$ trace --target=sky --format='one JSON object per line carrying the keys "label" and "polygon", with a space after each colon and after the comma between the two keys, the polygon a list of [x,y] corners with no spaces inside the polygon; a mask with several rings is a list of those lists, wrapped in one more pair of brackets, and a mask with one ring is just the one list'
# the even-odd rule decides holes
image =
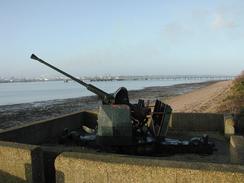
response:
{"label": "sky", "polygon": [[56,72],[29,58],[32,53],[54,65],[76,76],[119,75],[156,75],[197,74],[238,75],[244,68],[244,0],[238,0],[132,0],[44,0],[40,1],[28,0],[0,0],[0,77],[37,77],[41,75],[50,76],[57,76]]}

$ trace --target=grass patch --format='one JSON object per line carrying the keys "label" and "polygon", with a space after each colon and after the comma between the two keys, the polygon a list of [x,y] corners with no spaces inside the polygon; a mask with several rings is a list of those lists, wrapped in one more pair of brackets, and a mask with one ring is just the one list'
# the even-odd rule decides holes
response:
{"label": "grass patch", "polygon": [[235,113],[243,113],[244,111],[244,70],[240,75],[236,77],[237,78],[233,81],[233,85],[230,90],[229,94],[225,100],[223,105],[221,107],[224,112]]}

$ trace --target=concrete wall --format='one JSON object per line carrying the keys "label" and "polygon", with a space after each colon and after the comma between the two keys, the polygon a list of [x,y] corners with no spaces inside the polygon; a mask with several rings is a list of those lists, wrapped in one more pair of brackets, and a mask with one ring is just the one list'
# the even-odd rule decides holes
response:
{"label": "concrete wall", "polygon": [[67,115],[62,116],[48,120],[44,121],[35,122],[25,125],[20,126],[6,130],[2,131],[0,134],[0,140],[16,142],[20,143],[33,144],[40,144],[55,138],[60,137],[65,127],[66,128],[73,129],[80,128],[82,123],[86,123],[91,126],[94,126],[96,122],[96,115],[92,113],[82,112],[77,112],[79,113],[74,113]]}
{"label": "concrete wall", "polygon": [[[157,182],[211,182],[231,181],[244,182],[243,176],[244,166],[217,165],[205,163],[176,162],[133,157],[129,157],[107,154],[109,155],[89,155],[77,153],[65,153],[57,157],[59,158],[55,161],[57,182],[82,182],[81,179],[90,182],[94,181],[103,182]],[[59,153],[64,151],[54,148],[51,150],[44,150],[44,162],[45,170],[35,169],[36,162],[40,162],[42,154],[37,146],[15,144],[15,143],[0,142],[0,181],[9,178],[18,182],[31,182],[34,177],[39,177],[34,173],[45,172],[45,176],[54,181],[53,175],[54,169],[54,160]],[[79,112],[46,121],[35,122],[31,124],[2,131],[0,134],[0,140],[31,144],[41,144],[53,138],[60,136],[64,128],[74,129],[79,128],[83,124],[93,128],[96,124],[97,116],[93,113],[83,112]],[[172,128],[177,130],[192,131],[196,130],[211,131],[224,131],[224,122],[223,115],[219,114],[173,113],[172,118]],[[40,155],[39,158],[34,158]],[[15,162],[18,162],[15,167]],[[8,169],[8,164],[11,167]],[[37,179],[42,181],[43,179]]]}
{"label": "concrete wall", "polygon": [[[82,124],[92,128],[97,125],[97,115],[93,113],[85,112],[77,112],[79,113],[74,113],[67,115],[62,116],[45,121],[41,121],[32,123],[27,125],[24,125],[6,130],[0,131],[0,140],[7,141],[29,144],[42,144],[46,142],[52,140],[54,143],[60,137],[62,133],[64,128],[75,129],[80,128]],[[43,169],[45,177],[50,181],[47,182],[54,182],[55,175],[54,164],[54,160],[59,153],[65,151],[60,148],[56,148],[54,147],[50,149],[46,149],[41,146],[43,153],[43,158],[42,160],[46,169]],[[0,172],[0,174],[5,175],[5,177],[10,177],[7,172]],[[19,146],[14,145],[14,149],[9,152],[15,151]],[[36,147],[38,146],[23,146],[26,147]],[[3,152],[6,157],[9,155]],[[2,158],[1,152],[0,154],[0,158]],[[13,143],[7,143],[10,145]],[[6,164],[3,166],[6,168]],[[23,172],[25,169],[23,167]],[[0,182],[1,183],[1,178]]]}
{"label": "concrete wall", "polygon": [[172,116],[172,129],[188,131],[217,131],[224,132],[224,118],[223,114],[203,113],[173,113]]}
{"label": "concrete wall", "polygon": [[[95,113],[83,112],[80,112],[71,114],[58,117],[60,118],[55,118],[48,120],[44,121],[34,122],[30,124],[20,126],[6,130],[0,132],[0,140],[7,141],[11,141],[20,143],[33,144],[40,144],[50,140],[50,139],[54,139],[58,137],[62,134],[64,128],[75,129],[80,127],[82,123],[90,127],[94,127],[97,123],[97,117]],[[224,119],[223,115],[219,114],[212,114],[190,113],[172,113],[172,129],[178,130],[191,131],[196,131],[200,130],[205,131],[217,131],[224,132]]]}
{"label": "concrete wall", "polygon": [[41,149],[36,146],[19,144],[15,143],[5,142],[0,141],[0,182],[3,183],[12,183],[16,182],[25,183],[32,183],[30,182],[37,183],[44,183],[43,162],[42,153]]}
{"label": "concrete wall", "polygon": [[238,119],[237,123],[237,127],[239,131],[239,133],[244,134],[244,114],[239,114],[237,118]]}
{"label": "concrete wall", "polygon": [[69,183],[92,182],[123,182],[127,183],[132,182],[148,183],[157,182],[173,183],[204,182],[210,183],[211,182],[215,183],[226,182],[244,182],[244,166],[227,165],[206,163],[173,161],[150,159],[143,157],[137,157],[109,154],[103,155],[99,154],[70,153],[63,153],[57,157],[55,162],[56,172],[56,183]]}
{"label": "concrete wall", "polygon": [[230,137],[230,157],[231,163],[242,164],[244,164],[244,136],[240,136],[234,135]]}

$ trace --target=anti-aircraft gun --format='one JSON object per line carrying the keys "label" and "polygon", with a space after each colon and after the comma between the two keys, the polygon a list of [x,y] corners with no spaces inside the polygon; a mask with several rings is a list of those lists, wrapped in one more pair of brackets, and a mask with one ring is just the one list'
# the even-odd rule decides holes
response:
{"label": "anti-aircraft gun", "polygon": [[[172,109],[169,105],[165,104],[158,100],[155,101],[154,106],[149,102],[139,99],[138,103],[134,104],[130,103],[127,89],[124,87],[119,88],[116,92],[110,94],[102,90],[91,84],[89,84],[65,72],[37,57],[36,55],[32,54],[30,58],[40,62],[82,85],[95,94],[102,100],[102,105],[100,107],[98,115],[98,125],[95,137],[96,144],[100,147],[107,147],[123,149],[126,153],[159,154],[183,152],[192,153],[211,154],[214,149],[214,144],[208,141],[208,136],[196,137],[193,138],[189,141],[184,141],[176,139],[172,139],[166,138],[166,136],[171,118]],[[80,136],[80,139],[84,141],[88,140],[89,138]]]}
{"label": "anti-aircraft gun", "polygon": [[[100,109],[98,120],[99,125],[98,128],[98,136],[101,135],[102,137],[106,136],[110,137],[111,135],[114,136],[117,132],[116,136],[118,137],[130,135],[135,132],[130,133],[131,129],[137,130],[145,125],[147,121],[147,116],[150,112],[149,108],[145,107],[144,100],[139,100],[138,104],[131,104],[129,101],[128,92],[126,88],[122,87],[112,94],[110,94],[102,90],[91,84],[88,84],[81,80],[65,72],[37,57],[36,55],[32,54],[30,58],[40,62],[73,80],[80,84],[84,86],[90,91],[97,95],[102,101],[103,105]],[[111,121],[107,122],[111,117],[115,118]],[[130,122],[125,121],[126,116]],[[119,144],[119,141],[115,141],[116,144]],[[122,133],[122,129],[127,130]],[[126,141],[124,137],[122,141]],[[131,143],[131,140],[126,142]],[[133,125],[134,129],[130,126]],[[118,124],[118,129],[116,128]],[[171,108],[168,109],[171,111]],[[132,123],[131,122],[132,119]]]}

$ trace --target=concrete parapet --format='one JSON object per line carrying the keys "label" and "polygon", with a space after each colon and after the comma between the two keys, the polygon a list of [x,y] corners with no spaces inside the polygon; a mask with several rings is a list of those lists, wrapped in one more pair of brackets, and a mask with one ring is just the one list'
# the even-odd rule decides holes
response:
{"label": "concrete parapet", "polygon": [[98,154],[72,153],[63,153],[57,157],[55,161],[56,173],[56,183],[68,183],[91,182],[138,182],[142,183],[153,182],[165,182],[169,183],[182,182],[234,182],[244,182],[244,166],[238,165],[216,164],[209,163],[189,162],[175,161],[161,160],[144,157],[136,157],[120,155],[108,154],[104,155]]}
{"label": "concrete parapet", "polygon": [[94,118],[95,114],[93,117],[92,113],[82,112],[77,112],[79,113],[74,113],[47,120],[35,122],[25,125],[23,125],[5,130],[0,133],[0,140],[7,141],[11,141],[21,143],[29,144],[33,144],[35,145],[43,143],[46,141],[50,141],[50,139],[54,140],[55,138],[60,137],[64,129],[65,128],[72,129],[76,129],[81,127],[82,121],[86,123],[90,122],[89,118]]}
{"label": "concrete parapet", "polygon": [[203,113],[173,113],[172,116],[172,128],[177,130],[192,131],[217,131],[224,132],[224,118],[223,114]]}
{"label": "concrete parapet", "polygon": [[242,136],[240,136],[234,135],[230,137],[230,155],[231,163],[242,164],[244,164],[244,137]]}
{"label": "concrete parapet", "polygon": [[[91,128],[97,125],[97,115],[93,113],[87,112],[77,112],[79,113],[74,113],[43,121],[35,122],[1,131],[0,136],[0,140],[9,141],[28,144],[32,144],[36,145],[44,143],[51,140],[54,141],[60,136],[65,128],[71,129],[76,129],[80,128],[82,124],[86,125]],[[170,128],[180,131],[217,131],[224,132],[224,118],[222,114],[193,113],[172,113],[172,121],[170,124]]]}
{"label": "concrete parapet", "polygon": [[0,182],[3,183],[11,183],[15,182],[26,183],[43,183],[45,182],[44,178],[43,167],[43,163],[42,152],[40,148],[36,146],[20,144],[9,142],[4,142],[0,141]]}

